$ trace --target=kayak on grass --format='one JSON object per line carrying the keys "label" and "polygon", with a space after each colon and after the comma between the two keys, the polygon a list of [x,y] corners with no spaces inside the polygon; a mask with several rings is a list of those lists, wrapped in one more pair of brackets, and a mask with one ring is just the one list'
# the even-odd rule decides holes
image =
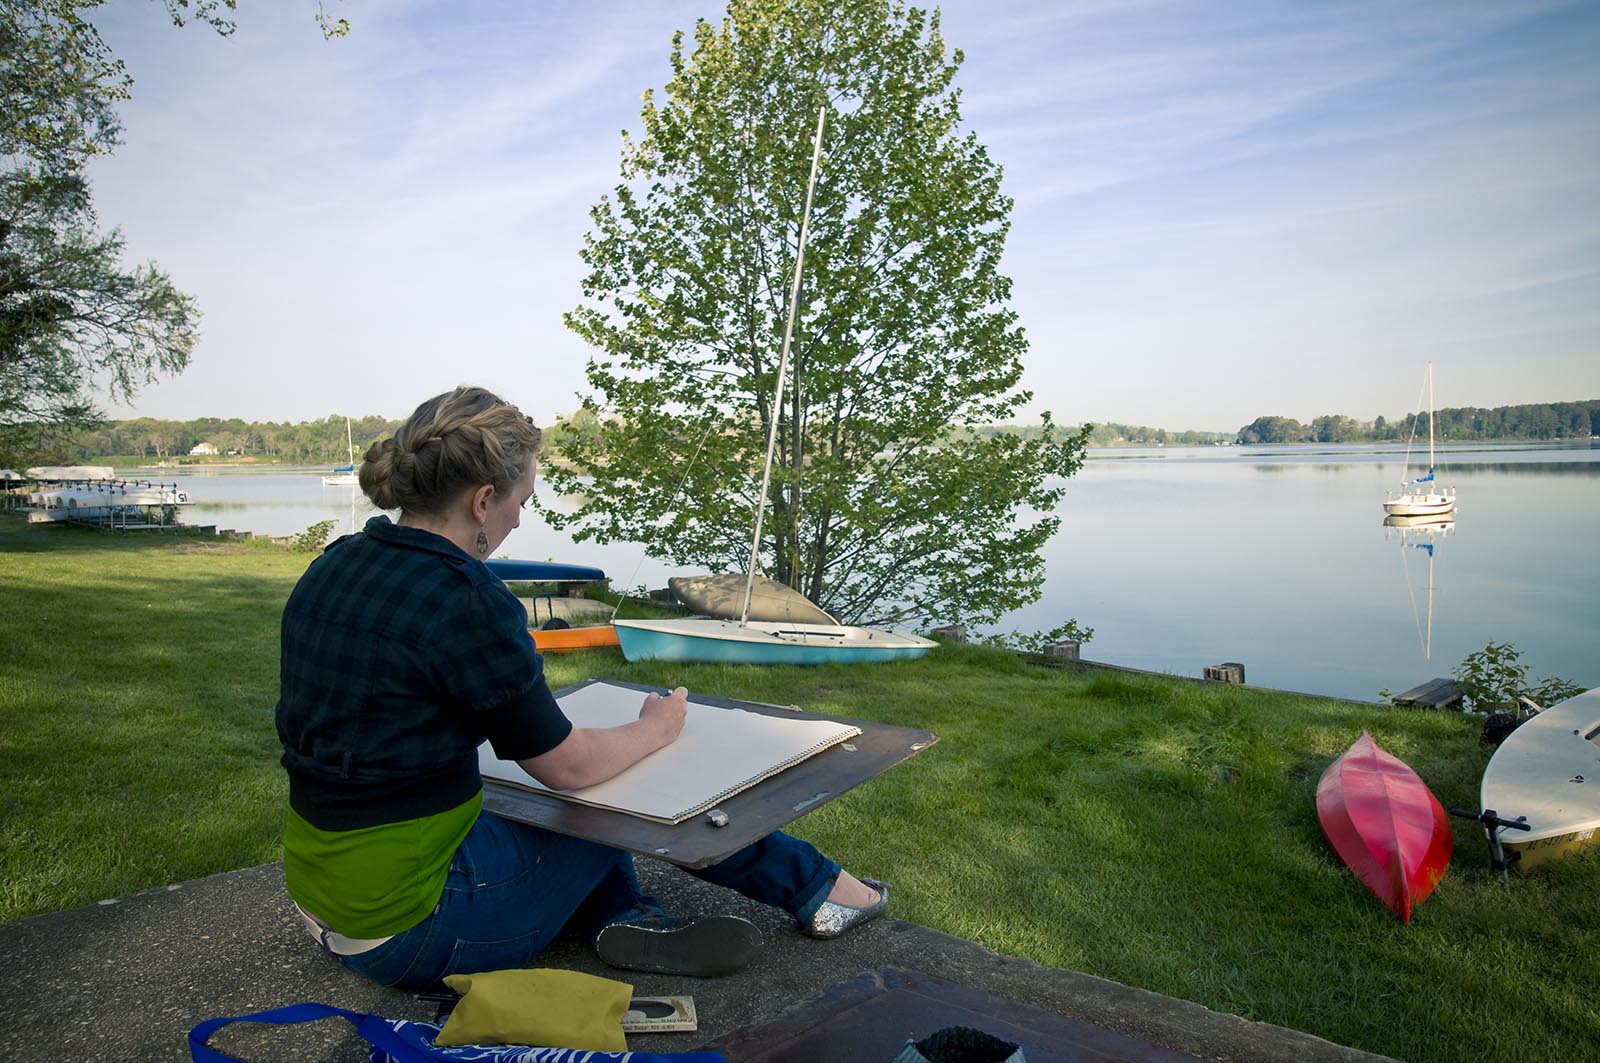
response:
{"label": "kayak on grass", "polygon": [[1338,857],[1401,922],[1409,922],[1413,909],[1430,894],[1444,874],[1453,850],[1453,834],[1445,810],[1412,768],[1380,747],[1365,731],[1323,774],[1316,792],[1317,814],[1325,835]]}

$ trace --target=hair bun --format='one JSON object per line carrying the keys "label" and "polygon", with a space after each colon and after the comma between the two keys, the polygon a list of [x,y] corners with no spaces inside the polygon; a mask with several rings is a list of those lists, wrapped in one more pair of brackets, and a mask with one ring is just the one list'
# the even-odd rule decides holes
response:
{"label": "hair bun", "polygon": [[399,506],[398,497],[393,481],[411,456],[404,453],[395,439],[386,438],[370,447],[364,456],[358,475],[358,481],[363,491],[378,509],[391,510]]}
{"label": "hair bun", "polygon": [[515,407],[481,387],[461,387],[423,402],[394,434],[368,451],[360,477],[361,486],[376,505],[405,513],[436,514],[443,512],[466,491],[486,484],[503,493],[524,477],[536,459],[541,438],[538,428]]}

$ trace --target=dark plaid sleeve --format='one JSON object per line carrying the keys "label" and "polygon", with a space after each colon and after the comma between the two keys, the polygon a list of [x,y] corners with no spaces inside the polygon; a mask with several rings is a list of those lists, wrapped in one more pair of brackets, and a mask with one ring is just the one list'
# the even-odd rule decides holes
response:
{"label": "dark plaid sleeve", "polygon": [[527,631],[527,616],[521,604],[498,580],[489,585],[478,585],[455,599],[448,614],[439,618],[430,655],[437,680],[454,704],[475,716],[479,728],[490,739],[498,756],[521,760],[549,751],[566,738],[572,727],[557,704],[545,680],[542,662]]}
{"label": "dark plaid sleeve", "polygon": [[572,725],[563,714],[543,678],[525,695],[514,699],[500,708],[483,714],[483,728],[497,756],[509,760],[522,760],[549,752],[563,742],[572,729]]}

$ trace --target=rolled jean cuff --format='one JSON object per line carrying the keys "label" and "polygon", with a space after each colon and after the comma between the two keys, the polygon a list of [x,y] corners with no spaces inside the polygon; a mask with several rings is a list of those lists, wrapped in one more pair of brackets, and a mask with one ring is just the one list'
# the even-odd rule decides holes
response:
{"label": "rolled jean cuff", "polygon": [[824,856],[822,865],[808,883],[798,891],[796,906],[789,909],[799,922],[805,923],[814,915],[827,898],[842,869],[840,864]]}

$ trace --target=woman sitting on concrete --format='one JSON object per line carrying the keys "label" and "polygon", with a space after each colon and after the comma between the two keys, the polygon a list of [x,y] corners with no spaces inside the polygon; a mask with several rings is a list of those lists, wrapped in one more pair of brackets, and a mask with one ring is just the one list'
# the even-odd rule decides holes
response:
{"label": "woman sitting on concrete", "polygon": [[[281,692],[275,715],[290,785],[284,861],[288,890],[315,937],[348,968],[386,986],[429,987],[445,976],[526,965],[576,915],[605,962],[621,968],[705,976],[730,972],[750,961],[761,941],[756,926],[731,916],[672,918],[641,890],[629,853],[483,813],[477,748],[484,740],[551,789],[572,789],[602,782],[677,739],[686,714],[686,691],[644,697],[637,721],[609,729],[574,728],[550,694],[521,603],[482,563],[516,527],[533,488],[540,433],[516,408],[483,389],[462,387],[424,402],[397,433],[368,450],[358,479],[375,506],[401,514],[395,523],[382,515],[332,544],[305,572],[286,605],[282,623]],[[695,875],[793,913],[802,932],[832,937],[885,911],[888,886],[854,878],[806,842],[776,832]]]}

